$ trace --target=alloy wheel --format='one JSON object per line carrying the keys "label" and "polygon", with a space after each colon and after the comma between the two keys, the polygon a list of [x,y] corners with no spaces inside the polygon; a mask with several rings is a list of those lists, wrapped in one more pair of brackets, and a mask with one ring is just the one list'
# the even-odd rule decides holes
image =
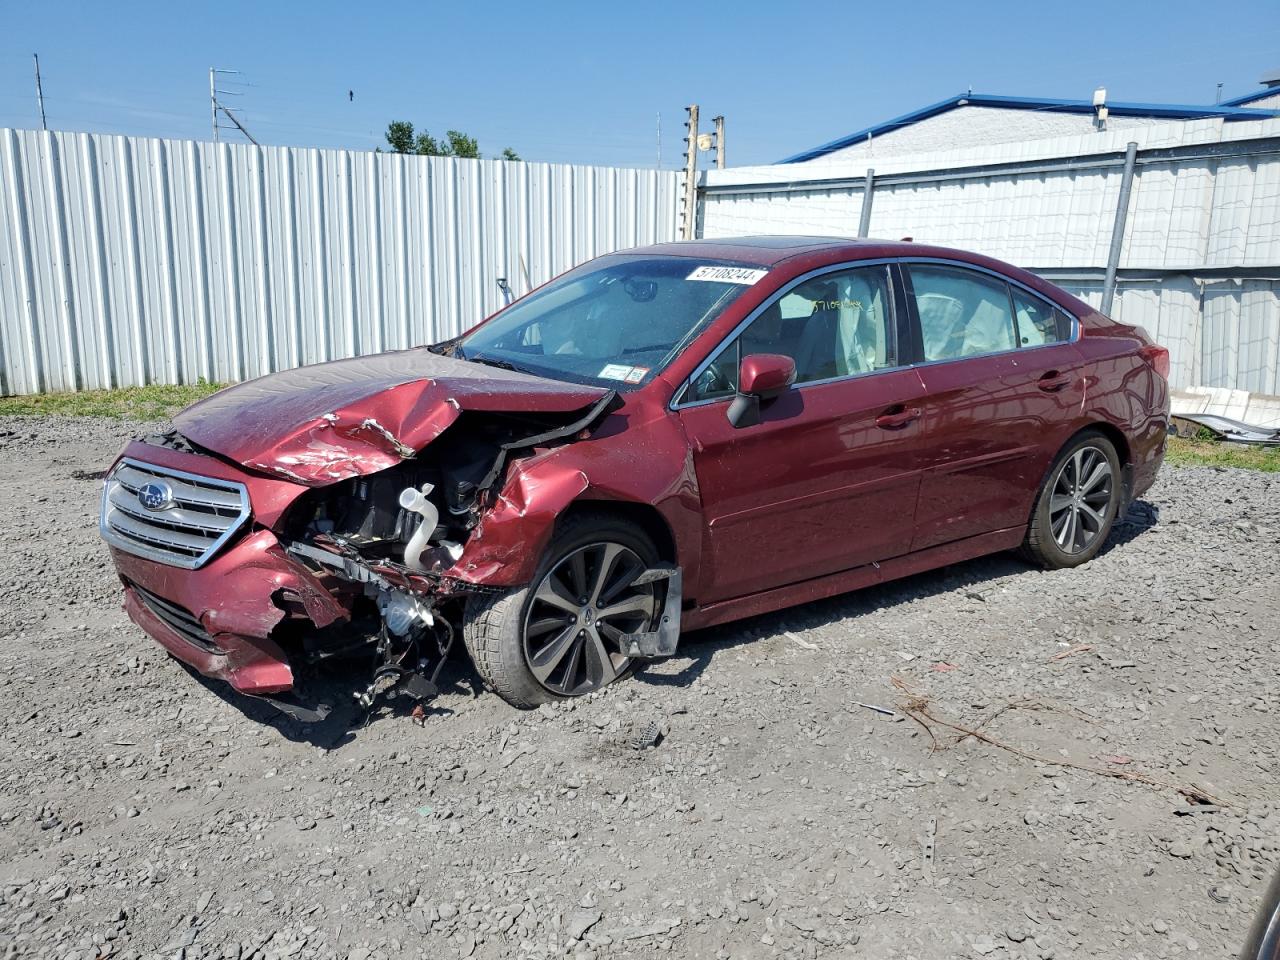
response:
{"label": "alloy wheel", "polygon": [[580,696],[602,688],[626,670],[631,660],[623,654],[624,636],[649,630],[657,610],[653,583],[634,585],[635,579],[647,566],[633,550],[615,542],[585,545],[564,557],[545,575],[534,592],[524,624],[524,647],[526,660],[536,680],[548,690],[562,696]]}
{"label": "alloy wheel", "polygon": [[1054,478],[1049,506],[1050,526],[1057,546],[1065,553],[1075,555],[1088,550],[1105,530],[1108,512],[1113,493],[1114,475],[1109,459],[1099,447],[1086,446],[1077,450],[1063,462]]}

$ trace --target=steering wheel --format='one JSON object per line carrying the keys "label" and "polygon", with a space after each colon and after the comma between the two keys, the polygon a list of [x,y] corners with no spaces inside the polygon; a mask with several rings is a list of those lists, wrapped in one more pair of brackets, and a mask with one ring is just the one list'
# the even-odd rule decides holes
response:
{"label": "steering wheel", "polygon": [[714,362],[701,373],[695,386],[696,394],[700,397],[722,390],[732,392],[736,389],[717,362]]}

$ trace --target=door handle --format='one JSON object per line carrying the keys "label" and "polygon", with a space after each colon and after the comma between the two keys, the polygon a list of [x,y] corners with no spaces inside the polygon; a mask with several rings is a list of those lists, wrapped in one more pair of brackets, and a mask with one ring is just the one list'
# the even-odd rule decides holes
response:
{"label": "door handle", "polygon": [[921,417],[921,410],[917,408],[907,408],[900,405],[894,405],[876,418],[876,425],[882,429],[891,430],[901,429]]}
{"label": "door handle", "polygon": [[1075,379],[1069,375],[1062,374],[1057,371],[1050,371],[1041,377],[1037,382],[1038,389],[1047,392],[1058,392],[1070,385]]}

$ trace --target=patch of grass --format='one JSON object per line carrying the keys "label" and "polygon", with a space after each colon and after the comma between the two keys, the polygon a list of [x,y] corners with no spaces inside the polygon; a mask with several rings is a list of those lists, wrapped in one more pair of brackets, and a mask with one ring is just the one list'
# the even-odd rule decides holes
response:
{"label": "patch of grass", "polygon": [[106,390],[0,397],[0,415],[31,416],[89,416],[115,419],[156,420],[167,418],[192,403],[220,389],[222,385],[202,382],[189,385],[153,385]]}
{"label": "patch of grass", "polygon": [[1266,472],[1280,472],[1280,447],[1230,443],[1197,437],[1193,438],[1169,437],[1166,453],[1166,462],[1178,466],[1192,466],[1197,465],[1251,469]]}

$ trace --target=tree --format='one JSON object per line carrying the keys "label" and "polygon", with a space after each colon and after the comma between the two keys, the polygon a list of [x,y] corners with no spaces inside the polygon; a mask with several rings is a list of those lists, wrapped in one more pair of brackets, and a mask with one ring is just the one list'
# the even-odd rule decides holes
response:
{"label": "tree", "polygon": [[501,159],[509,161],[520,161],[522,158],[510,147],[506,147],[502,152]]}
{"label": "tree", "polygon": [[462,158],[479,159],[480,155],[476,139],[456,130],[448,130],[446,136],[448,141],[448,145],[443,155]]}
{"label": "tree", "polygon": [[[386,140],[392,151],[397,153],[479,159],[480,155],[476,139],[456,130],[448,130],[443,141],[438,140],[425,131],[415,133],[413,123],[405,121],[394,121],[389,124],[385,136]],[[519,159],[508,147],[503,156],[507,159]]]}
{"label": "tree", "polygon": [[416,152],[414,148],[414,131],[412,123],[401,121],[394,121],[389,124],[385,136],[387,142],[393,152],[403,154]]}

